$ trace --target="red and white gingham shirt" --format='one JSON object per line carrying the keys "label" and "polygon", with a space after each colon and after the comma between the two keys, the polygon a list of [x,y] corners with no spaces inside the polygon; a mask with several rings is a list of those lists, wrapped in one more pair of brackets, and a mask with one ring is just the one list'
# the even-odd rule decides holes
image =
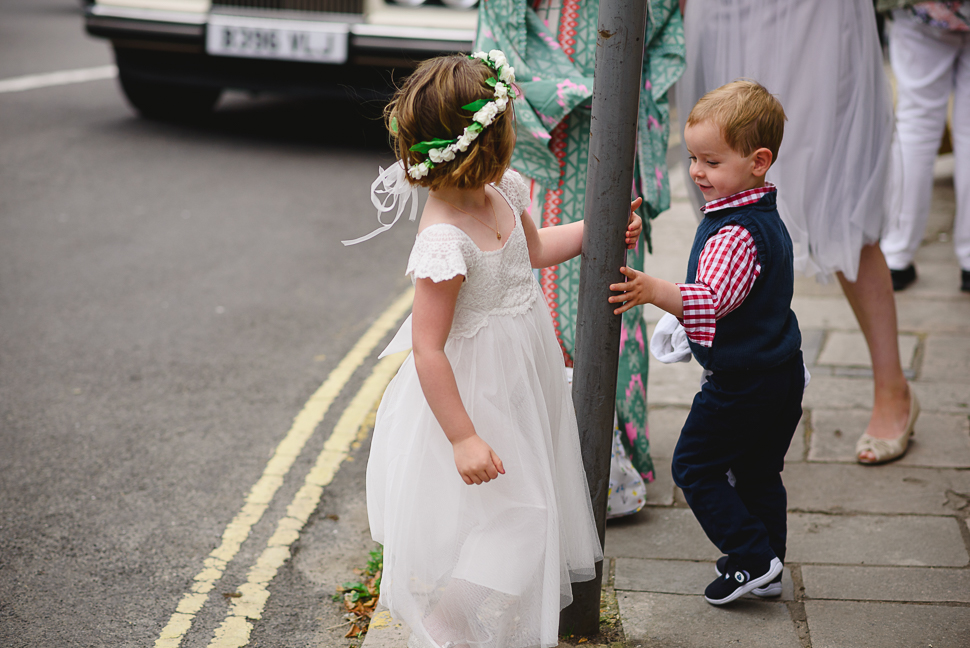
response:
{"label": "red and white gingham shirt", "polygon": [[[695,282],[691,284],[678,284],[683,301],[683,316],[681,320],[688,338],[701,346],[710,347],[714,339],[717,321],[737,308],[748,295],[761,272],[761,266],[757,259],[757,248],[749,231],[738,224],[730,224],[723,227],[707,241],[699,257]],[[722,209],[737,207],[755,203],[768,193],[776,191],[775,186],[767,182],[764,187],[748,190],[709,202],[701,209],[705,214]]]}

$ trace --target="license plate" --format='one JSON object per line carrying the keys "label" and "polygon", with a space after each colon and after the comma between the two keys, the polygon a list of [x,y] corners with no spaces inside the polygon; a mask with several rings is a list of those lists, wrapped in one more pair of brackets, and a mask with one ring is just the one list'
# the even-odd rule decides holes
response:
{"label": "license plate", "polygon": [[206,45],[207,52],[212,55],[251,58],[292,60],[339,64],[347,61],[349,25],[340,23],[325,23],[241,17],[228,15],[210,15],[208,23]]}

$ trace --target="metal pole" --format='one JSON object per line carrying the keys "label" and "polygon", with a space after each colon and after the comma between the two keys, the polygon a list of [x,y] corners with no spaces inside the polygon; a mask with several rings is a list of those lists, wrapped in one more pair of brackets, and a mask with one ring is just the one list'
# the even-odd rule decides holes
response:
{"label": "metal pole", "polygon": [[[625,264],[624,234],[627,222],[633,179],[637,121],[646,20],[646,0],[601,0],[599,10],[585,209],[585,227],[580,278],[573,396],[578,422],[583,457],[600,542],[604,541],[618,362],[621,317],[612,314],[614,306],[607,301],[610,284],[623,279],[618,269]],[[572,584],[574,602],[561,612],[560,632],[581,635],[598,635],[603,562],[597,564],[596,577],[590,581]]]}

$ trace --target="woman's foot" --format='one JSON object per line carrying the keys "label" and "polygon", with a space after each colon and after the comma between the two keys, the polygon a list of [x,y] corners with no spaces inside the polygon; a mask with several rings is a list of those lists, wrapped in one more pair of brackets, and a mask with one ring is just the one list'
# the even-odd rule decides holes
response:
{"label": "woman's foot", "polygon": [[[902,457],[908,449],[910,439],[914,432],[914,426],[920,411],[920,406],[914,392],[909,387],[909,407],[905,417],[900,413],[895,416],[889,413],[874,411],[867,430],[858,441],[856,445],[856,456],[859,463],[866,465],[873,465],[885,463]],[[904,421],[902,433],[895,436],[886,437],[882,436],[898,427],[900,421]],[[891,425],[895,421],[897,425]]]}

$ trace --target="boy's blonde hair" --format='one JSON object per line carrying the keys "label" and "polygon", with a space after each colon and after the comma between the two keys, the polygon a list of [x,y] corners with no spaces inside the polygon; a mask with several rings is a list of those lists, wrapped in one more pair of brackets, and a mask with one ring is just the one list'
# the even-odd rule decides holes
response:
{"label": "boy's blonde hair", "polygon": [[709,121],[719,127],[726,144],[745,157],[759,148],[766,148],[772,152],[772,163],[778,159],[778,151],[782,141],[786,116],[781,103],[759,83],[748,79],[739,79],[706,93],[692,109],[685,125],[690,126]]}
{"label": "boy's blonde hair", "polygon": [[[427,159],[427,154],[410,151],[411,146],[423,141],[458,138],[472,122],[474,112],[461,107],[481,99],[492,100],[495,90],[486,80],[496,75],[484,62],[462,55],[450,55],[423,61],[397,91],[385,110],[385,118],[395,152],[408,168]],[[457,152],[454,160],[436,166],[419,180],[407,175],[408,183],[436,190],[441,187],[476,188],[499,179],[509,164],[515,144],[514,120],[511,100],[507,110],[498,114],[490,125],[483,130],[465,152]]]}

